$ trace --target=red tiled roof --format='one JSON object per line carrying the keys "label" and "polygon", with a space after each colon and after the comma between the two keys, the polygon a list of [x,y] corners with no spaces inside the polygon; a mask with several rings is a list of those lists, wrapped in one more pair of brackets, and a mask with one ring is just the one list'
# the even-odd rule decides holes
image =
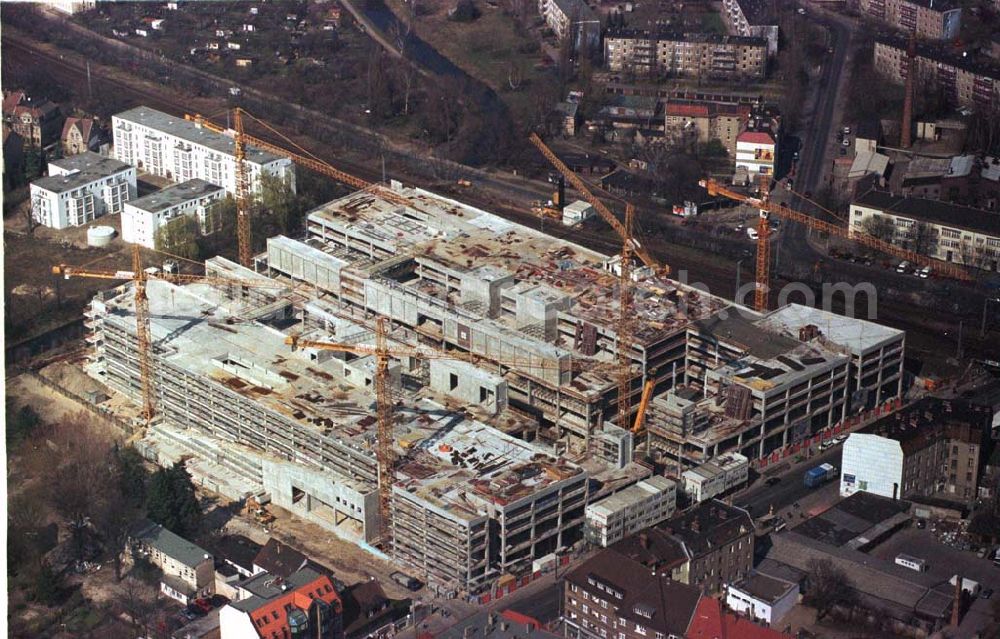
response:
{"label": "red tiled roof", "polygon": [[680,104],[667,102],[667,115],[676,116],[708,117],[709,113],[709,109],[707,105],[688,104]]}
{"label": "red tiled roof", "polygon": [[337,610],[341,609],[340,600],[329,577],[324,575],[294,590],[289,591],[281,596],[269,600],[263,605],[256,609],[248,612],[260,637],[270,637],[275,631],[283,637],[282,629],[289,629],[288,624],[286,606],[290,605],[300,609],[307,613],[314,599],[319,598]]}
{"label": "red tiled roof", "polygon": [[737,140],[739,142],[747,142],[757,144],[774,144],[774,139],[770,133],[759,131],[744,131],[738,135]]}
{"label": "red tiled roof", "polygon": [[745,618],[723,611],[721,601],[710,597],[702,597],[698,604],[693,618],[686,634],[686,639],[792,639],[790,635],[758,625]]}
{"label": "red tiled roof", "polygon": [[26,99],[26,94],[22,91],[13,91],[3,97],[2,112],[8,114],[13,113],[16,106]]}

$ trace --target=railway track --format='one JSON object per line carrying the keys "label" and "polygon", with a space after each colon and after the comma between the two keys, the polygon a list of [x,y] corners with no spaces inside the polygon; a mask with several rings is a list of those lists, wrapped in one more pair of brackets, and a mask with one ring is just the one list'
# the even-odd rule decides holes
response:
{"label": "railway track", "polygon": [[[97,82],[113,88],[122,97],[168,112],[181,113],[199,110],[204,113],[216,113],[229,106],[224,98],[201,98],[150,88],[147,82],[130,77],[123,69],[109,69],[103,65],[91,64],[91,72]],[[677,271],[682,267],[694,275],[690,280],[704,283],[713,293],[729,297],[733,289],[735,261],[707,252],[700,252],[687,246],[653,240],[648,242],[648,248]],[[44,70],[55,80],[84,92],[87,88],[86,67],[74,53],[54,54],[7,31],[3,40],[3,62],[6,72],[10,65],[27,65],[33,69]],[[915,313],[912,305],[888,299],[880,299],[878,321],[907,331],[909,345],[922,355],[930,355],[940,348],[942,334],[957,330],[957,325],[934,317],[929,313]],[[516,201],[510,197],[515,190],[510,184],[498,180],[460,192],[458,197],[472,205],[494,212],[512,221],[535,228],[539,226],[539,219],[530,212],[530,200]],[[567,228],[556,222],[545,223],[545,232],[607,254],[618,253],[621,243],[609,234],[584,227]],[[369,181],[380,181],[380,171],[339,153],[334,155],[329,147],[320,148],[299,136],[289,135],[321,158],[350,173]],[[995,357],[988,334],[985,341],[971,335],[964,353],[971,357]],[[426,188],[441,189],[441,180],[399,172],[401,177]],[[254,134],[278,145],[287,143],[264,130]],[[539,183],[537,192],[520,189],[520,195],[537,197],[539,193],[546,193],[547,186]],[[745,260],[747,282],[752,277],[750,260]],[[788,282],[779,279],[773,284],[777,287]]]}

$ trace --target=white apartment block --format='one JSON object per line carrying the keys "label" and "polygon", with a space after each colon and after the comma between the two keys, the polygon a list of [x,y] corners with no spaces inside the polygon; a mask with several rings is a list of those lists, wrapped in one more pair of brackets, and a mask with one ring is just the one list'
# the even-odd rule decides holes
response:
{"label": "white apartment block", "polygon": [[[112,117],[114,148],[114,155],[118,159],[148,173],[166,178],[176,182],[183,182],[197,178],[224,188],[227,193],[236,194],[236,164],[233,138],[213,131],[194,122],[173,116],[141,105]],[[290,182],[293,191],[295,187],[295,173],[292,160],[248,145],[245,152],[251,190],[259,189],[261,171]]]}
{"label": "white apartment block", "polygon": [[778,46],[779,26],[763,16],[765,4],[762,0],[722,0],[722,16],[725,24],[730,32],[741,36],[765,38],[768,43],[768,55],[773,56],[777,54]]}
{"label": "white apartment block", "polygon": [[735,487],[745,484],[748,478],[749,464],[748,458],[738,453],[727,453],[686,471],[682,475],[684,489],[694,502],[699,503],[723,494]]}
{"label": "white apartment block", "polygon": [[225,189],[200,179],[193,179],[132,201],[125,204],[122,216],[122,239],[127,242],[140,244],[148,248],[155,248],[156,232],[170,221],[182,215],[196,216],[202,234],[209,234],[215,230],[207,215],[212,204],[225,197]]}
{"label": "white apartment block", "polygon": [[85,225],[106,214],[116,214],[122,211],[125,203],[136,196],[136,170],[124,163],[89,152],[81,154],[49,163],[49,176],[37,179],[30,186],[31,205],[33,219],[39,224],[56,229]]}
{"label": "white apartment block", "polygon": [[761,175],[773,175],[777,150],[777,144],[774,136],[770,131],[762,130],[745,130],[737,136],[736,149],[736,168],[745,168],[752,178]]}
{"label": "white apartment block", "polygon": [[[891,220],[894,225],[893,243],[922,252],[937,259],[991,271],[1000,271],[1000,217],[992,212],[934,200],[899,196],[879,191],[868,191],[851,203],[850,228],[852,232],[865,232],[869,219],[882,216]],[[918,224],[926,225],[924,232],[918,232]]]}
{"label": "white apartment block", "polygon": [[661,476],[653,476],[641,481],[630,487],[587,506],[585,510],[585,537],[591,542],[604,548],[632,534],[656,524],[672,516],[676,507],[676,482]]}
{"label": "white apartment block", "polygon": [[863,15],[889,24],[894,27],[914,34],[918,37],[932,39],[951,40],[959,36],[961,26],[962,8],[951,0],[859,0],[858,9]]}

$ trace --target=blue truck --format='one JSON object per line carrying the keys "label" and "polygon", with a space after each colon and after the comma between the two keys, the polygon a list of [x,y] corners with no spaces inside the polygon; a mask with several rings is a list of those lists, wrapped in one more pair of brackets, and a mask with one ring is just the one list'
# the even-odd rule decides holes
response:
{"label": "blue truck", "polygon": [[803,481],[806,487],[813,488],[819,486],[837,477],[838,468],[828,463],[824,463],[805,472]]}

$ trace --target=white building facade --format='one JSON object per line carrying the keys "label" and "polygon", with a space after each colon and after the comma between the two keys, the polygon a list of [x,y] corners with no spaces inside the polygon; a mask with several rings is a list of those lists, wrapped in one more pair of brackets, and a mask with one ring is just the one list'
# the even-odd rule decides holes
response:
{"label": "white building facade", "polygon": [[656,524],[672,516],[676,507],[676,482],[661,476],[652,476],[620,492],[588,505],[585,510],[585,535],[590,542],[605,548],[627,536]]}
{"label": "white building facade", "polygon": [[213,204],[225,197],[225,189],[199,179],[193,179],[132,201],[125,204],[122,214],[122,239],[127,242],[140,244],[148,248],[155,248],[156,232],[171,220],[183,215],[193,216],[197,219],[202,233],[209,234],[215,229],[208,217],[209,210]]}
{"label": "white building facade", "polygon": [[777,147],[776,141],[771,133],[766,131],[748,131],[741,132],[737,137],[736,148],[736,169],[743,167],[750,175],[751,179],[759,175],[773,175],[776,157]]}
{"label": "white building facade", "polygon": [[[197,178],[222,187],[227,193],[236,194],[236,164],[233,138],[216,132],[195,122],[175,117],[148,107],[140,106],[113,116],[114,155],[117,159],[152,174],[178,182],[183,182]],[[259,189],[261,172],[265,172],[285,180],[295,189],[295,170],[291,160],[248,145],[245,160],[247,166],[251,190]]]}
{"label": "white building facade", "polygon": [[847,497],[859,491],[864,491],[890,498],[899,498],[903,485],[903,474],[904,452],[899,441],[873,434],[852,433],[843,446],[840,492],[842,497]]}
{"label": "white building facade", "polygon": [[893,223],[893,243],[919,251],[937,259],[991,271],[1000,271],[1000,217],[993,212],[928,199],[903,197],[872,190],[851,203],[850,228],[851,233],[865,233],[871,219],[882,217]]}
{"label": "white building facade", "polygon": [[737,614],[745,614],[752,618],[772,626],[779,623],[796,604],[799,597],[799,587],[795,584],[760,574],[755,574],[738,583],[726,585],[726,605]]}
{"label": "white building facade", "polygon": [[720,456],[682,474],[684,489],[694,502],[701,502],[723,494],[733,488],[745,484],[748,478],[749,462],[747,457],[739,453],[731,452]]}
{"label": "white building facade", "polygon": [[116,214],[122,212],[125,203],[136,196],[136,169],[121,162],[88,152],[49,163],[49,176],[35,180],[30,186],[32,216],[36,223],[56,229],[85,225],[106,214]]}

